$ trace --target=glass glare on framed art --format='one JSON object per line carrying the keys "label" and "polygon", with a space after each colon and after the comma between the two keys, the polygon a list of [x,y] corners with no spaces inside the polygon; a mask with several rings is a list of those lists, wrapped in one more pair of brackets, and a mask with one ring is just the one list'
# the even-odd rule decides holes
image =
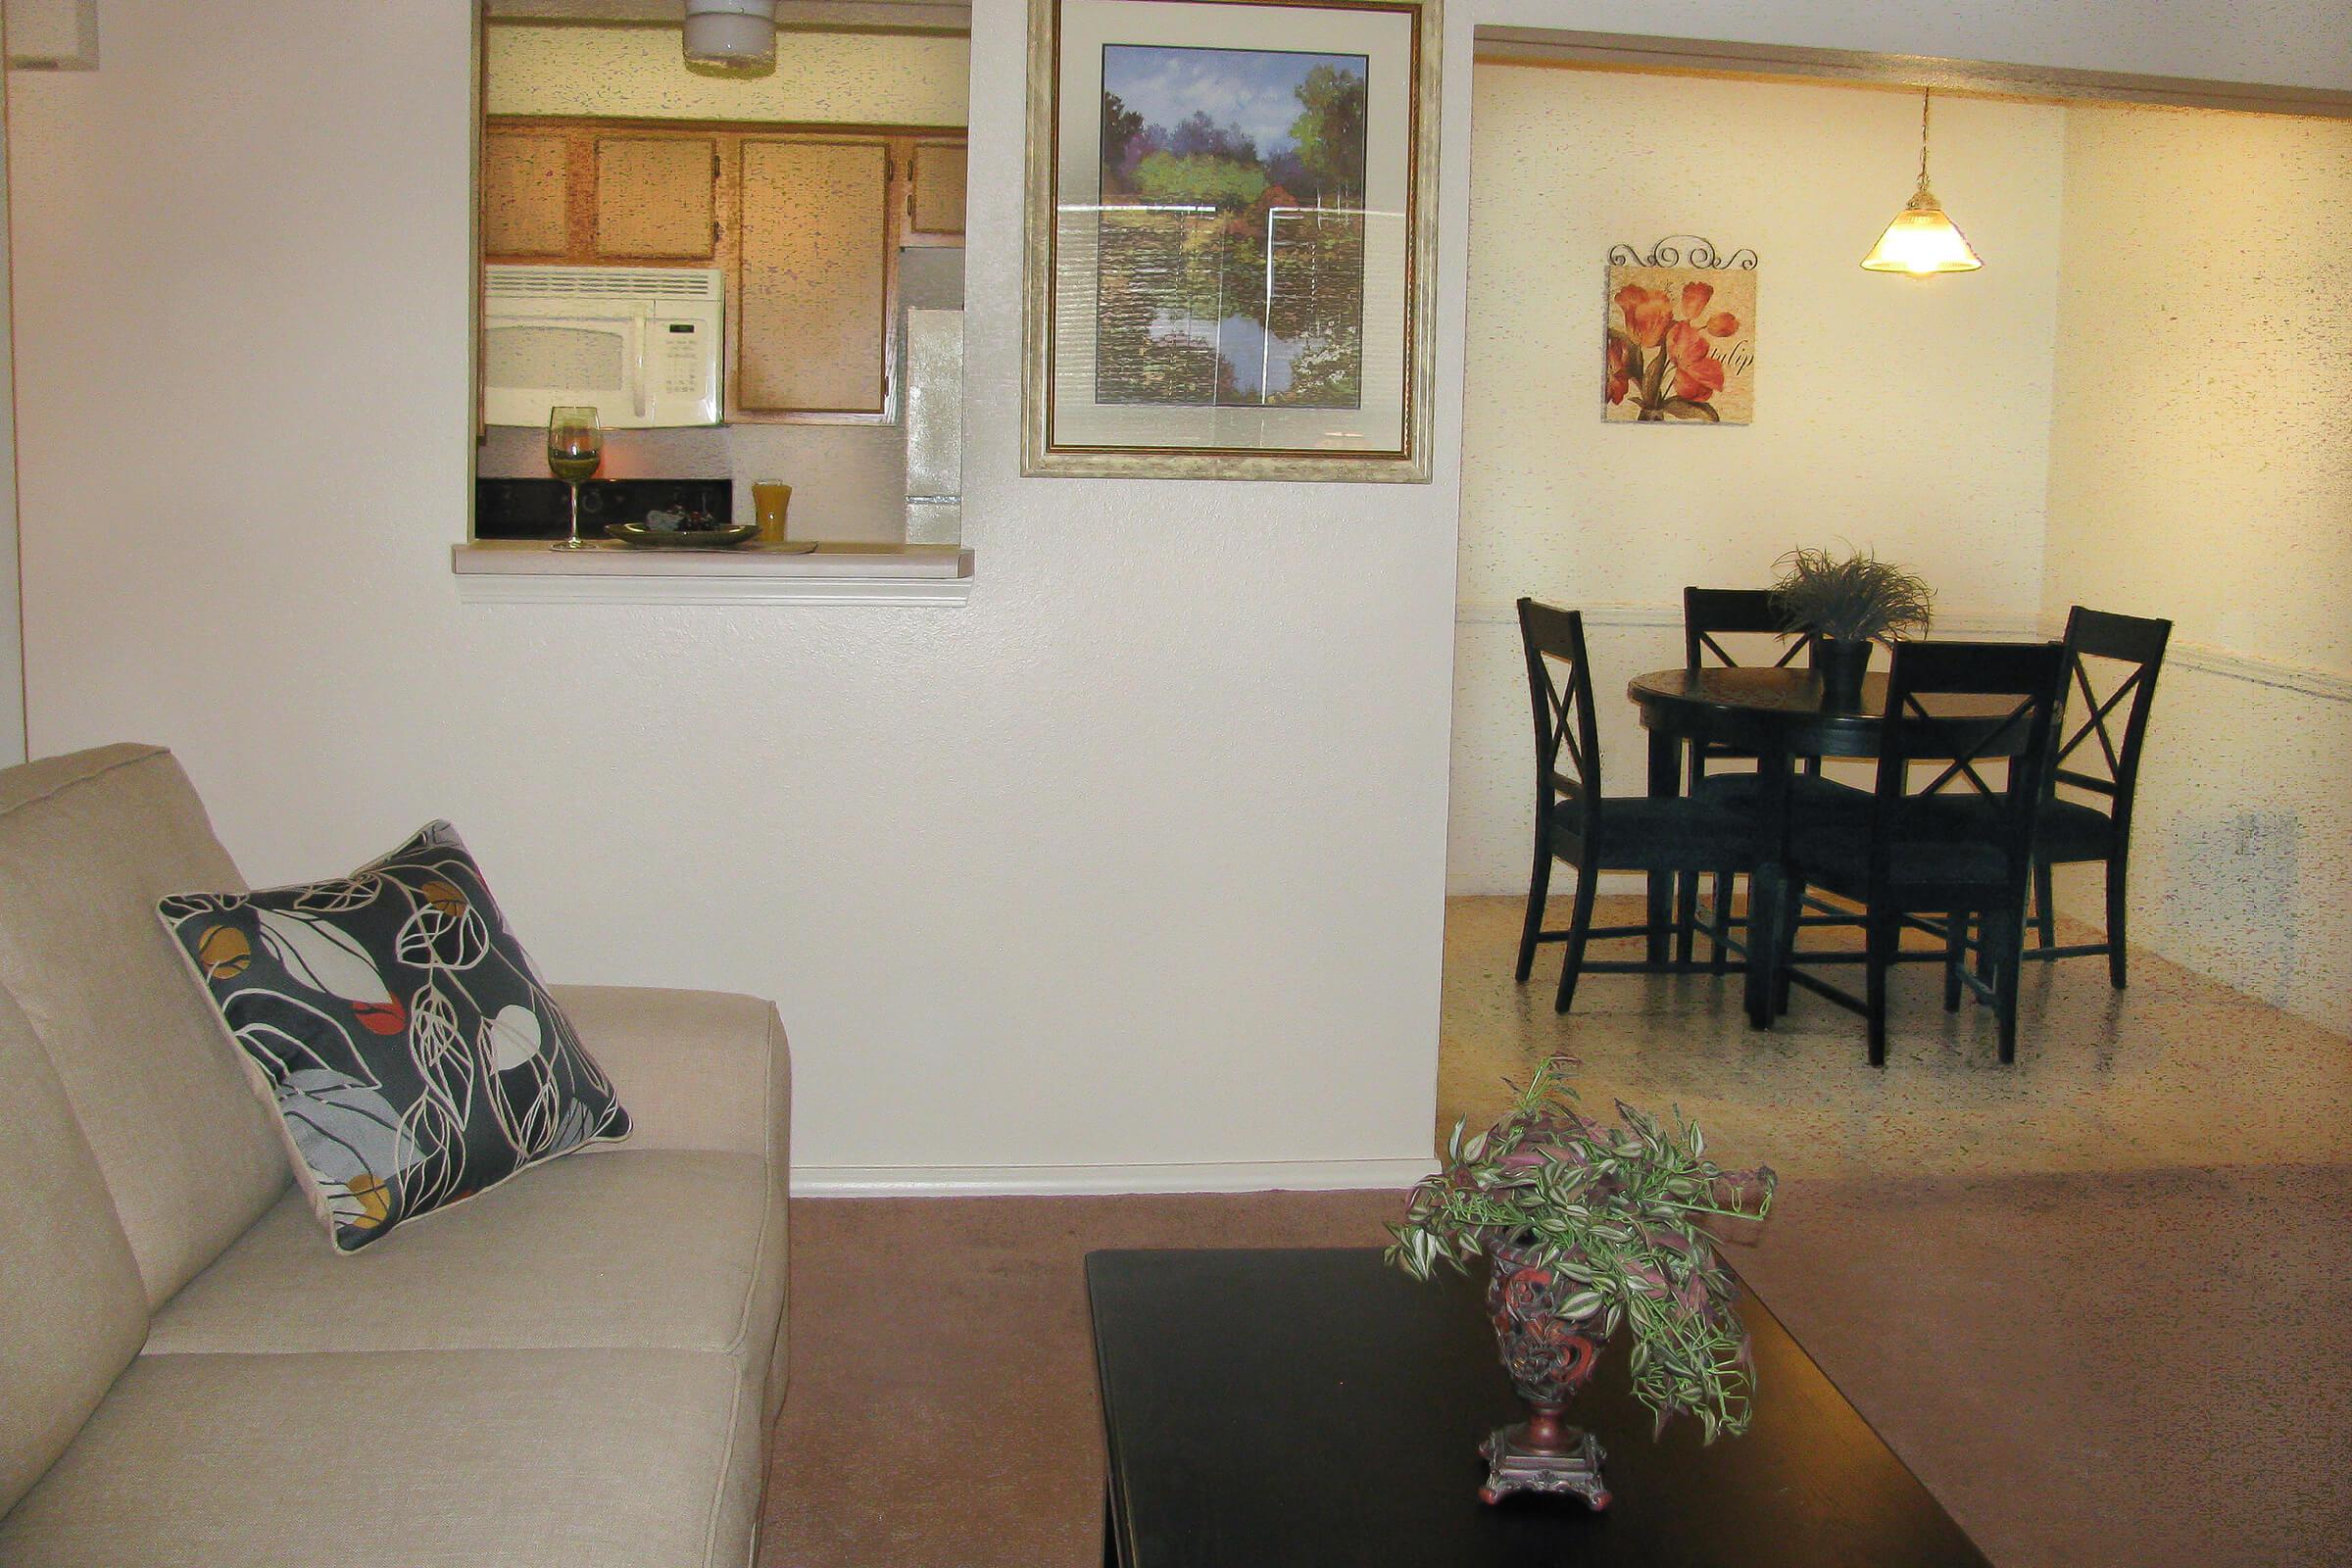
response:
{"label": "glass glare on framed art", "polygon": [[1417,168],[1421,5],[1298,5],[1234,0],[1038,0],[1051,17],[1052,79],[1049,104],[1032,106],[1052,152],[1033,172],[1030,472],[1199,473],[1250,477],[1427,477],[1416,400],[1427,310],[1415,297],[1425,173]]}

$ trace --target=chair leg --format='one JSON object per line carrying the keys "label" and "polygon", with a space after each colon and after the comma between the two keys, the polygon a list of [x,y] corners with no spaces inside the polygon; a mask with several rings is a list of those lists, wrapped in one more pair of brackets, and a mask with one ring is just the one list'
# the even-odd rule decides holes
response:
{"label": "chair leg", "polygon": [[1676,935],[1675,954],[1677,964],[1686,966],[1691,963],[1694,948],[1699,873],[1693,870],[1677,874]]}
{"label": "chair leg", "polygon": [[1728,971],[1728,952],[1722,935],[1730,923],[1733,899],[1734,875],[1728,872],[1718,872],[1714,879],[1714,931],[1711,944],[1710,969],[1713,973],[1722,974]]}
{"label": "chair leg", "polygon": [[1548,884],[1553,858],[1550,846],[1543,830],[1539,827],[1522,937],[1517,956],[1515,978],[1521,984],[1529,979],[1538,945],[1546,903]]}
{"label": "chair leg", "polygon": [[1581,863],[1577,868],[1578,879],[1562,969],[1554,1004],[1554,1012],[1564,1014],[1570,1009],[1584,960],[1592,912],[1593,900],[1597,879],[1597,867]]}
{"label": "chair leg", "polygon": [[2038,947],[2045,950],[2055,946],[2054,901],[2052,864],[2049,860],[2036,858],[2034,869],[2034,917]]}
{"label": "chair leg", "polygon": [[1946,913],[1943,1008],[1948,1012],[1957,1012],[1961,998],[1963,969],[1966,959],[1968,913],[1963,910],[1953,910]]}
{"label": "chair leg", "polygon": [[2015,1061],[2019,988],[2024,950],[2023,909],[2007,907],[1996,914],[1988,911],[1985,917],[1985,938],[1988,949],[1998,945],[1994,992],[1998,1037],[1998,1060],[2005,1065]]}
{"label": "chair leg", "polygon": [[1887,980],[1900,931],[1899,923],[1892,913],[1875,907],[1868,912],[1866,965],[1866,1018],[1869,1065],[1882,1068],[1886,1061]]}
{"label": "chair leg", "polygon": [[2127,984],[2127,861],[2119,856],[2106,865],[2107,954],[2111,984],[2117,990],[2125,989]]}

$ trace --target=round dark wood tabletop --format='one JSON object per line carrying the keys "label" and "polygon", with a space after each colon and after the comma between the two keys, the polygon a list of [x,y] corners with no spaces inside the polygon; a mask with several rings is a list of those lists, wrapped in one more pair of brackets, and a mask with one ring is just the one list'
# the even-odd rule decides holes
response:
{"label": "round dark wood tabletop", "polygon": [[[1848,709],[1826,705],[1820,677],[1802,668],[1712,666],[1691,670],[1679,667],[1641,674],[1629,682],[1628,695],[1641,710],[1642,723],[1654,733],[1681,739],[1699,739],[1754,752],[1795,756],[1873,758],[1879,753],[1887,698],[1887,676],[1877,672],[1866,674],[1858,702]],[[1954,725],[1953,739],[1965,749],[2000,756],[2006,748],[1983,745],[2016,710],[2015,699],[2002,697],[1927,695],[1920,700],[1930,716]]]}

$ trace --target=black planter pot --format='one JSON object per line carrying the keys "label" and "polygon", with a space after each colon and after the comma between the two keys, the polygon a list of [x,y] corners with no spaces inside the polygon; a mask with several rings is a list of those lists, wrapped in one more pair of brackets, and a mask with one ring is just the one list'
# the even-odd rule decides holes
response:
{"label": "black planter pot", "polygon": [[1853,709],[1858,705],[1864,675],[1869,662],[1872,645],[1868,640],[1834,639],[1816,636],[1810,642],[1810,666],[1822,682],[1824,706],[1835,709]]}

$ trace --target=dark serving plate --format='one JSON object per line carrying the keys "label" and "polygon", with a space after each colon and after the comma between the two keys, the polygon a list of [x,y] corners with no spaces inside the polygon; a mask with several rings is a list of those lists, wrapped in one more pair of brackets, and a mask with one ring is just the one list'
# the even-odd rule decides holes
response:
{"label": "dark serving plate", "polygon": [[757,522],[735,523],[712,529],[657,531],[638,523],[607,523],[605,530],[608,536],[632,546],[651,548],[695,549],[726,548],[738,545],[754,537],[760,529]]}

